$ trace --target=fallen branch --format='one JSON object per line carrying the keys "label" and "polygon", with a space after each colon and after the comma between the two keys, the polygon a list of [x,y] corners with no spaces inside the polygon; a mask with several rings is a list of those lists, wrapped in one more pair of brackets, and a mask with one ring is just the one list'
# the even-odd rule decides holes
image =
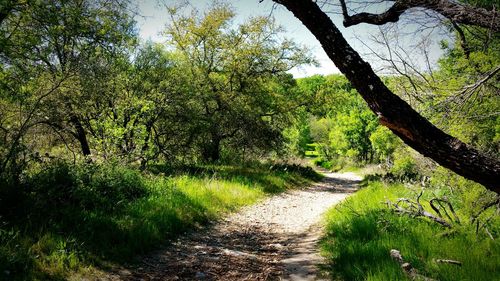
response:
{"label": "fallen branch", "polygon": [[[430,213],[425,210],[419,201],[422,195],[422,191],[415,201],[405,198],[401,198],[394,204],[388,200],[386,204],[396,212],[402,214],[407,214],[413,217],[425,217],[445,227],[451,228],[451,224],[442,218],[441,217],[437,217]],[[406,209],[400,206],[401,202],[407,204]]]}
{"label": "fallen branch", "polygon": [[497,196],[494,200],[486,204],[475,214],[471,217],[471,224],[474,224],[475,220],[484,212],[491,207],[496,205],[499,210],[500,208],[500,196]]}
{"label": "fallen branch", "polygon": [[[442,203],[445,203],[452,214],[456,223],[460,223],[460,220],[456,214],[452,205],[448,200],[448,199],[444,197],[445,198],[434,198],[429,201],[431,207],[438,215],[438,216],[442,218],[442,217],[441,213],[439,209],[441,209],[450,221],[452,221],[452,219],[448,213],[445,206],[442,205]],[[435,203],[439,203],[440,208],[435,207]]]}
{"label": "fallen branch", "polygon": [[486,233],[489,237],[491,240],[495,240],[493,236],[486,226],[484,226],[484,229]]}
{"label": "fallen branch", "polygon": [[436,262],[439,263],[443,263],[452,264],[460,266],[463,264],[459,261],[446,259],[437,259]]}
{"label": "fallen branch", "polygon": [[391,249],[390,252],[390,256],[399,263],[401,267],[408,277],[412,280],[421,280],[430,281],[434,281],[436,280],[419,274],[417,270],[411,266],[411,264],[407,262],[405,262],[399,250]]}

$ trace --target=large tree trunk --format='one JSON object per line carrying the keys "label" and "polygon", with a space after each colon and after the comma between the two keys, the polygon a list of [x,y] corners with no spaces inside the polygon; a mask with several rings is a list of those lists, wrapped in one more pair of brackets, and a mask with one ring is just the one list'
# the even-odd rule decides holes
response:
{"label": "large tree trunk", "polygon": [[349,80],[368,104],[371,110],[378,115],[380,122],[386,126],[407,144],[424,155],[431,158],[443,166],[467,178],[482,184],[487,188],[499,194],[500,163],[496,160],[488,157],[457,139],[447,134],[436,127],[414,110],[404,101],[388,89],[374,72],[369,64],[362,59],[350,46],[328,16],[319,8],[315,1],[309,0],[274,0],[275,2],[283,5],[295,15],[314,35],[320,42],[324,50],[337,67]]}

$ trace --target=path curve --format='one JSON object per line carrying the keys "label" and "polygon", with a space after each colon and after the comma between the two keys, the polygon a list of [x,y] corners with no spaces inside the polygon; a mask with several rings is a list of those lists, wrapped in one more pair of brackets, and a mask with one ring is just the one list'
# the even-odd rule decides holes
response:
{"label": "path curve", "polygon": [[180,238],[167,247],[143,258],[140,266],[135,268],[120,269],[100,280],[290,280],[294,281],[305,280],[322,280],[318,274],[317,265],[323,262],[317,251],[317,243],[321,235],[321,227],[319,223],[324,212],[356,190],[360,177],[352,173],[324,173],[325,177],[321,182],[304,189],[290,191],[264,200],[257,204],[243,208],[238,212],[215,224],[199,230]]}

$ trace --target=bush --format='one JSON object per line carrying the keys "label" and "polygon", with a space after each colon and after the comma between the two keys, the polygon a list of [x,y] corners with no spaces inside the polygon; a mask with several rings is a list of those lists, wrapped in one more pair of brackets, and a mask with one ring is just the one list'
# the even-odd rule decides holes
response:
{"label": "bush", "polygon": [[394,163],[389,172],[399,180],[406,181],[410,181],[414,180],[418,177],[419,173],[419,168],[416,160],[412,156],[407,149],[401,149],[396,152],[394,158]]}
{"label": "bush", "polygon": [[42,207],[50,206],[55,207],[70,206],[78,206],[84,209],[94,209],[115,210],[123,204],[129,201],[145,196],[147,192],[146,186],[139,172],[121,166],[117,163],[105,164],[82,163],[74,165],[63,162],[56,162],[44,170],[31,176],[27,181],[27,185],[33,199],[37,203]]}
{"label": "bush", "polygon": [[388,129],[384,127],[380,126],[370,135],[371,144],[377,156],[379,161],[383,163],[384,162],[390,161],[395,150],[399,143],[395,135]]}
{"label": "bush", "polygon": [[334,164],[330,161],[323,159],[325,158],[319,157],[313,161],[314,164],[318,166],[329,170],[332,169],[333,165]]}

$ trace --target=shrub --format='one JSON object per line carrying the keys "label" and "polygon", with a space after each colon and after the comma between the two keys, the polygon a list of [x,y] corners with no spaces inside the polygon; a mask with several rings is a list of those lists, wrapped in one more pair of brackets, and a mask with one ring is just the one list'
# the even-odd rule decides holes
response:
{"label": "shrub", "polygon": [[27,184],[33,199],[40,207],[45,206],[57,207],[68,206],[78,206],[84,209],[97,209],[114,210],[126,202],[145,196],[147,192],[145,184],[139,172],[121,166],[116,163],[106,164],[81,163],[75,165],[64,162],[56,162],[40,172],[33,175],[28,179]]}
{"label": "shrub", "polygon": [[393,166],[390,169],[390,173],[398,179],[404,181],[408,181],[415,180],[419,174],[419,170],[418,165],[416,161],[412,156],[407,149],[401,149],[395,152],[395,158]]}

